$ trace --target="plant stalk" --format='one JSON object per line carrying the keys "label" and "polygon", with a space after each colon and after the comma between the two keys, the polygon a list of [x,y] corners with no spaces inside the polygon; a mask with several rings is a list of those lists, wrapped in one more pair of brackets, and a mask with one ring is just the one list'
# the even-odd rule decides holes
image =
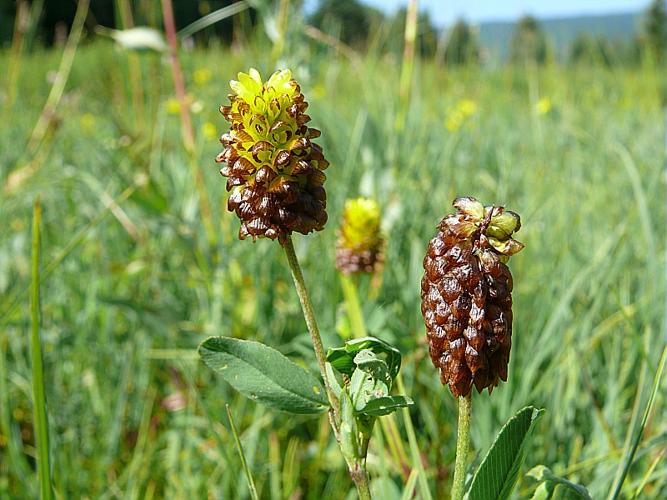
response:
{"label": "plant stalk", "polygon": [[285,252],[292,275],[296,290],[301,304],[302,310],[307,327],[310,334],[321,375],[323,379],[328,398],[334,415],[334,420],[336,423],[336,433],[338,422],[340,422],[338,412],[339,402],[329,382],[326,369],[326,358],[321,337],[313,309],[300,266],[294,248],[291,236],[288,236],[282,245]]}
{"label": "plant stalk", "polygon": [[[329,420],[337,440],[339,439],[339,426],[341,421],[339,414],[340,403],[329,382],[326,367],[326,358],[321,337],[310,298],[306,288],[302,272],[294,248],[291,236],[288,236],[282,244],[285,252],[302,308],[303,314],[310,334],[320,371],[331,407]],[[345,456],[349,466],[350,476],[357,489],[360,500],[371,500],[369,480],[364,461],[356,460],[350,462],[349,457]]]}
{"label": "plant stalk", "polygon": [[184,78],[178,55],[178,46],[172,0],[161,0],[165,32],[169,48],[169,54],[176,97],[180,105],[181,130],[184,147],[187,152],[195,186],[199,199],[199,206],[206,236],[211,250],[215,249],[217,242],[217,237],[214,224],[211,206],[205,186],[204,179],[198,164],[195,145],[195,136],[190,113],[190,109],[185,87]]}
{"label": "plant stalk", "polygon": [[341,283],[345,300],[346,308],[351,330],[351,338],[359,338],[366,337],[367,333],[358,296],[356,284],[351,276],[341,273],[340,276]]}
{"label": "plant stalk", "polygon": [[[359,338],[367,336],[367,332],[359,298],[357,283],[352,277],[341,273],[340,278],[353,337]],[[417,471],[421,496],[425,500],[431,500],[432,496],[428,487],[428,480],[421,459],[419,448],[408,408],[403,408],[401,411],[409,443],[413,470]],[[387,441],[398,463],[402,464],[407,462],[406,454],[403,443],[399,438],[393,413],[380,419],[380,424],[387,437]],[[406,393],[401,373],[397,374],[396,380],[398,391],[402,394]]]}
{"label": "plant stalk", "polygon": [[48,425],[42,355],[40,337],[40,255],[40,237],[41,207],[38,200],[34,203],[32,233],[32,278],[30,307],[31,325],[31,335],[30,339],[31,349],[32,388],[37,454],[38,459],[37,464],[40,489],[40,499],[45,500],[50,500],[53,496],[50,471]]}
{"label": "plant stalk", "polygon": [[371,500],[371,495],[368,477],[365,467],[357,465],[354,470],[350,469],[350,474],[355,485],[357,489],[359,500]]}
{"label": "plant stalk", "polygon": [[466,396],[458,398],[458,421],[457,440],[455,468],[451,498],[454,500],[462,500],[464,496],[465,478],[469,445],[470,424],[471,410],[471,393]]}

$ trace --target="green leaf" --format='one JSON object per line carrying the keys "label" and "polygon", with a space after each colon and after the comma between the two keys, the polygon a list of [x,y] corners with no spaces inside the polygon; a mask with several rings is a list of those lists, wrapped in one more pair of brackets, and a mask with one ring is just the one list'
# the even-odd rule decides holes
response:
{"label": "green leaf", "polygon": [[365,337],[363,338],[347,341],[343,347],[329,349],[327,355],[327,359],[335,369],[341,373],[351,376],[356,368],[355,357],[361,350],[369,350],[378,355],[384,355],[384,360],[387,365],[392,379],[396,377],[400,368],[401,362],[401,356],[400,352],[389,344],[379,339],[372,337]]}
{"label": "green leaf", "polygon": [[509,498],[518,478],[521,466],[525,458],[526,446],[536,422],[545,411],[530,406],[522,409],[510,419],[502,428],[474,476],[469,493],[469,500],[505,499]]}
{"label": "green leaf", "polygon": [[383,360],[377,357],[375,353],[369,349],[363,349],[353,358],[357,368],[369,374],[375,379],[384,383],[389,389],[392,385],[392,378],[387,363]]}
{"label": "green leaf", "polygon": [[355,411],[359,412],[365,408],[369,401],[389,395],[389,388],[381,381],[374,378],[368,373],[360,369],[356,369],[351,378],[349,386],[349,390]]}
{"label": "green leaf", "polygon": [[386,396],[384,397],[376,398],[369,401],[367,405],[361,410],[358,412],[366,415],[376,417],[391,414],[399,408],[412,406],[414,403],[411,398],[404,396]]}
{"label": "green leaf", "polygon": [[326,410],[328,403],[324,389],[319,380],[276,350],[259,342],[249,341],[226,337],[210,337],[200,345],[198,351],[205,364],[222,375],[226,381],[245,396],[267,406],[287,412],[299,414],[309,414],[320,413]]}
{"label": "green leaf", "polygon": [[562,495],[562,497],[569,498],[573,498],[591,500],[589,493],[585,487],[571,482],[561,477],[554,475],[550,469],[543,465],[538,465],[530,470],[526,475],[532,477],[540,483],[547,483],[545,487],[551,494],[557,484],[564,488],[567,492]]}

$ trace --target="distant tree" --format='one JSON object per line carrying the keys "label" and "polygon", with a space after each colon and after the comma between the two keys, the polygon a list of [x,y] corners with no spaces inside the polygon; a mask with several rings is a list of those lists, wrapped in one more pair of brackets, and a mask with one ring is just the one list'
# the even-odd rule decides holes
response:
{"label": "distant tree", "polygon": [[667,8],[665,4],[665,0],[654,0],[647,11],[644,29],[644,42],[647,49],[649,50],[660,60],[664,59],[667,53]]}
{"label": "distant tree", "polygon": [[376,13],[374,9],[364,6],[357,0],[321,0],[315,12],[310,16],[309,23],[326,33],[338,37],[343,42],[351,46],[360,47],[366,44]]}
{"label": "distant tree", "polygon": [[594,64],[610,66],[615,58],[614,55],[614,49],[607,38],[600,36],[594,38],[586,34],[579,34],[571,44],[569,56],[569,62],[573,64]]}
{"label": "distant tree", "polygon": [[479,43],[476,35],[467,23],[460,19],[452,28],[446,43],[444,54],[445,64],[458,65],[473,63],[479,62],[480,50]]}
{"label": "distant tree", "polygon": [[547,58],[547,43],[543,32],[539,24],[536,19],[530,16],[524,16],[518,22],[512,37],[510,48],[510,60],[516,64],[525,64],[530,63],[543,64]]}

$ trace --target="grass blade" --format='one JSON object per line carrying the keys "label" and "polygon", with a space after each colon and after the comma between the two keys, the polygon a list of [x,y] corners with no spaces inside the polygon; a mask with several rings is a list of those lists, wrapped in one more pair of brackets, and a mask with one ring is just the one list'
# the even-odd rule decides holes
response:
{"label": "grass blade", "polygon": [[254,481],[251,472],[248,467],[245,456],[238,433],[234,423],[229,405],[225,404],[231,431],[233,435],[235,443],[246,477],[252,500],[258,500],[258,496]]}
{"label": "grass blade", "polygon": [[33,212],[32,235],[32,257],[31,266],[32,270],[30,314],[31,318],[31,339],[32,390],[34,413],[34,422],[38,457],[37,464],[40,487],[40,498],[45,499],[52,499],[52,492],[49,457],[48,423],[46,411],[46,402],[43,371],[43,364],[40,339],[40,306],[39,302],[40,294],[40,237],[41,207],[39,201],[35,201]]}
{"label": "grass blade", "polygon": [[660,383],[662,379],[662,375],[667,357],[667,347],[663,347],[663,351],[660,360],[654,379],[652,390],[643,415],[639,428],[636,433],[632,446],[627,454],[623,467],[621,475],[617,479],[613,488],[610,493],[609,498],[613,500],[619,497],[621,490],[623,484],[631,466],[635,455],[641,441],[647,421],[653,407]]}

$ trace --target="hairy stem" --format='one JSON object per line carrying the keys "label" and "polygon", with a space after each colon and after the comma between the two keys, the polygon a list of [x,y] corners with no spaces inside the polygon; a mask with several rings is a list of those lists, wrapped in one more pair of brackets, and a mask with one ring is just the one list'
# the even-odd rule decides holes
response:
{"label": "hairy stem", "polygon": [[371,495],[368,477],[365,466],[357,465],[355,469],[350,469],[350,474],[355,485],[359,496],[359,500],[371,500]]}
{"label": "hairy stem", "polygon": [[465,492],[464,490],[467,461],[469,446],[470,423],[471,411],[471,393],[466,396],[458,398],[458,404],[459,408],[456,455],[455,469],[451,496],[452,500],[462,500]]}
{"label": "hairy stem", "polygon": [[[331,407],[329,415],[329,420],[338,441],[339,435],[340,418],[339,413],[340,404],[329,382],[326,367],[326,359],[321,338],[310,298],[306,288],[302,272],[296,255],[291,237],[289,235],[282,244],[285,252],[299,298],[306,323],[310,334],[320,371]],[[368,474],[365,467],[365,461],[346,456],[349,468],[350,475],[356,487],[360,500],[371,500]]]}
{"label": "hairy stem", "polygon": [[[339,402],[329,382],[326,369],[326,358],[321,337],[311,302],[294,248],[291,236],[288,236],[282,245],[285,252],[292,275],[295,286],[301,305],[303,314],[310,334],[321,375],[323,379],[327,394],[334,416],[334,421],[337,425],[340,420],[338,414]],[[333,429],[337,432],[337,428]]]}

